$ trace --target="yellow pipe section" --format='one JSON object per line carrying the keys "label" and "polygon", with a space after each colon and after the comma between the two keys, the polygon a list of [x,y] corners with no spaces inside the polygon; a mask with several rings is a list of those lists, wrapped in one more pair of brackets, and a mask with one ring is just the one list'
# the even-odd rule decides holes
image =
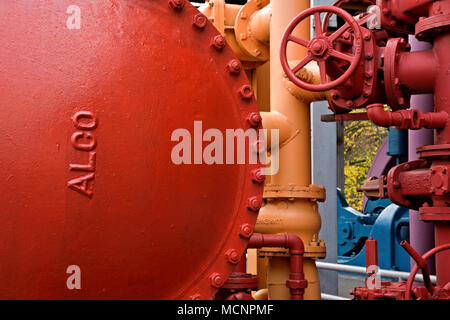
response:
{"label": "yellow pipe section", "polygon": [[[283,74],[283,83],[286,88],[293,96],[307,104],[317,101],[328,100],[329,103],[333,103],[330,97],[329,91],[322,91],[316,92],[305,90],[299,87],[289,80],[285,74]],[[310,84],[321,84],[319,67],[315,61],[312,61],[303,68],[298,71],[296,75],[299,79]],[[293,68],[301,61],[296,60],[294,61],[289,61],[289,65]]]}
{"label": "yellow pipe section", "polygon": [[[298,99],[286,88],[279,55],[281,39],[287,25],[296,15],[309,7],[309,0],[271,0],[271,7],[272,14],[270,26],[270,76],[271,110],[286,117],[294,128],[298,128],[299,132],[287,143],[280,148],[279,153],[280,171],[270,179],[272,185],[287,186],[309,187],[311,183],[311,148],[310,125],[310,107],[309,103]],[[300,236],[306,245],[317,238],[321,225],[321,221],[316,200],[308,198],[277,198],[269,202],[261,209],[255,229],[255,232],[270,234],[286,232],[294,233]],[[267,283],[269,299],[280,300],[288,300],[290,295],[285,283],[289,275],[289,257],[276,255],[270,258],[267,273]],[[310,258],[305,258],[305,277],[308,281],[308,287],[305,291],[305,299],[312,300],[320,300],[320,285],[314,260]],[[288,60],[298,60],[306,55],[306,48],[299,46],[291,46],[288,51]],[[309,22],[303,22],[303,27],[296,30],[296,36],[306,39],[310,39],[310,27]]]}

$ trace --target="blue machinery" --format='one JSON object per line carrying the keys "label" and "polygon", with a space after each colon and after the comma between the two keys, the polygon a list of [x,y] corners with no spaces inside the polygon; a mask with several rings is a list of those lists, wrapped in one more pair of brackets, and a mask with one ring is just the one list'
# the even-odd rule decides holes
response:
{"label": "blue machinery", "polygon": [[[346,201],[341,191],[338,188],[337,192],[338,224],[338,262],[342,264],[360,266],[366,266],[365,240],[371,237],[378,241],[379,261],[379,268],[403,271],[410,271],[410,258],[404,249],[399,245],[402,240],[409,240],[409,210],[391,203],[388,199],[382,199],[374,201],[367,201],[363,213],[351,208]],[[388,137],[388,155],[395,159],[394,165],[398,164],[403,161],[408,152],[407,147],[407,131],[394,129],[390,129]]]}

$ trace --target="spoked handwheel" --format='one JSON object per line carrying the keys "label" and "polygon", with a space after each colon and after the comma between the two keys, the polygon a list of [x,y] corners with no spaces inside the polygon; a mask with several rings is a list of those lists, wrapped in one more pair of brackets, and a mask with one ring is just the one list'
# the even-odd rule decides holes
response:
{"label": "spoked handwheel", "polygon": [[[334,88],[342,84],[347,81],[356,69],[361,59],[362,53],[362,33],[358,22],[348,13],[344,10],[333,6],[318,6],[304,11],[299,15],[290,23],[285,32],[281,44],[281,50],[280,54],[282,67],[290,80],[298,86],[306,90],[313,91],[326,91]],[[319,67],[321,83],[316,85],[310,84],[297,77],[296,73],[307,65],[310,61],[316,61]],[[295,28],[304,20],[312,15],[315,17],[316,37],[311,40],[302,39],[292,34]],[[290,41],[307,48],[307,56],[291,70],[287,58],[287,46]],[[330,35],[326,34],[326,30],[323,29],[320,14],[324,12],[335,14],[344,19],[345,24],[335,32]],[[348,62],[349,66],[341,76],[334,80],[328,81],[326,66],[326,61],[331,58],[334,58]],[[352,54],[340,52],[334,48],[335,41],[345,32],[351,30],[353,37],[353,50]]]}

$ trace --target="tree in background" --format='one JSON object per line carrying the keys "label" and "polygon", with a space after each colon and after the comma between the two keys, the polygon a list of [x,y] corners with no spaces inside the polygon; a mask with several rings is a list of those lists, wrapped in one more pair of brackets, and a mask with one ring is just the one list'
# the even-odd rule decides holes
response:
{"label": "tree in background", "polygon": [[383,141],[386,139],[388,131],[386,128],[376,126],[369,121],[350,121],[344,123],[344,155],[345,195],[346,199],[349,205],[357,210],[362,211],[362,205],[363,193],[357,192],[357,188],[363,185],[365,180],[368,178],[368,173],[374,158]]}

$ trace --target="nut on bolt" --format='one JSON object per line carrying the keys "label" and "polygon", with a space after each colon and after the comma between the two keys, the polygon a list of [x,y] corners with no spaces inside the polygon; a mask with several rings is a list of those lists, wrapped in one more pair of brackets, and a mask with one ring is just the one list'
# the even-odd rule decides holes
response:
{"label": "nut on bolt", "polygon": [[235,74],[236,75],[240,73],[242,69],[242,65],[240,61],[236,59],[232,59],[227,65],[227,69],[231,74]]}
{"label": "nut on bolt", "polygon": [[251,237],[253,233],[253,231],[252,227],[248,224],[243,224],[240,229],[239,235],[244,238],[248,238],[247,239]]}
{"label": "nut on bolt", "polygon": [[256,112],[252,112],[248,117],[247,120],[250,124],[252,126],[257,126],[262,122],[262,118],[260,114]]}
{"label": "nut on bolt", "polygon": [[204,29],[206,27],[207,23],[207,19],[205,15],[201,13],[197,13],[193,18],[193,25],[198,28],[200,29]]}
{"label": "nut on bolt", "polygon": [[219,51],[223,50],[224,49],[226,45],[226,41],[224,37],[221,35],[216,35],[212,40],[211,46],[215,49]]}
{"label": "nut on bolt", "polygon": [[254,94],[253,90],[250,85],[242,85],[238,91],[239,94],[242,99],[248,100],[252,99],[252,98]]}
{"label": "nut on bolt", "polygon": [[227,259],[228,262],[232,264],[238,264],[240,260],[240,256],[237,250],[233,249],[228,249],[225,255]]}
{"label": "nut on bolt", "polygon": [[225,280],[221,274],[217,273],[212,273],[210,277],[210,282],[213,287],[219,288],[224,284]]}
{"label": "nut on bolt", "polygon": [[175,10],[180,10],[184,7],[185,3],[185,0],[169,0],[169,2],[168,3],[171,8]]}
{"label": "nut on bolt", "polygon": [[252,197],[250,197],[247,201],[247,208],[252,211],[257,211],[261,208],[262,204],[262,199],[258,197],[254,196]]}
{"label": "nut on bolt", "polygon": [[259,169],[253,170],[252,175],[252,180],[257,183],[263,183],[265,180],[265,176],[261,168]]}

